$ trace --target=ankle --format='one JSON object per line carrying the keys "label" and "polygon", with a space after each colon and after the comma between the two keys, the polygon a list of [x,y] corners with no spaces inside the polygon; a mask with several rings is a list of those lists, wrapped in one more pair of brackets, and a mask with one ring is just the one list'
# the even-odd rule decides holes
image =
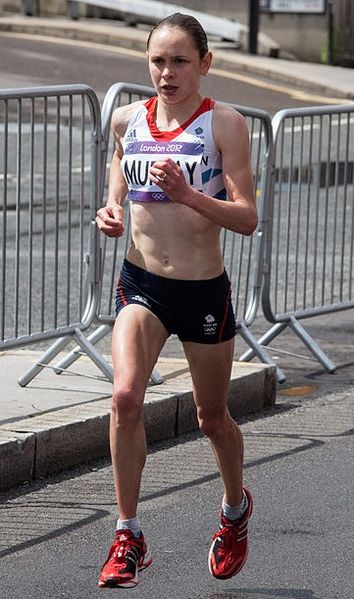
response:
{"label": "ankle", "polygon": [[230,520],[236,520],[241,518],[247,509],[248,505],[248,500],[246,494],[242,490],[242,500],[239,504],[235,506],[231,506],[225,502],[223,498],[222,505],[222,512],[225,517]]}
{"label": "ankle", "polygon": [[139,518],[136,515],[135,517],[127,519],[123,519],[119,518],[116,525],[116,530],[129,530],[135,535],[133,536],[139,537],[141,532],[141,527]]}

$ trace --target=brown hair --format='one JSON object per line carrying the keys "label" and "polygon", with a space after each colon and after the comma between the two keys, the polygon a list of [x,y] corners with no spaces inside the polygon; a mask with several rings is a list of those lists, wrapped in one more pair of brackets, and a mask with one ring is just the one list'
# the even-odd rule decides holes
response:
{"label": "brown hair", "polygon": [[174,27],[178,27],[187,33],[192,37],[201,59],[203,59],[209,50],[207,36],[203,28],[197,19],[192,16],[180,13],[174,13],[162,19],[156,23],[150,32],[147,41],[147,48],[148,50],[153,33],[165,26]]}

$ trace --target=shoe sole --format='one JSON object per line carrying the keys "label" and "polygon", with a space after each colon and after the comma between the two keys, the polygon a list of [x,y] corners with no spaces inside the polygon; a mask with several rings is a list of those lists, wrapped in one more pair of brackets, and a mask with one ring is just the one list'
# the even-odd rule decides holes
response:
{"label": "shoe sole", "polygon": [[213,553],[211,548],[209,552],[209,558],[208,563],[209,571],[212,576],[217,579],[224,580],[231,578],[239,573],[245,564],[247,560],[248,556],[248,548],[244,559],[240,566],[237,569],[226,575],[218,575],[213,572],[210,563],[211,565],[211,557]]}

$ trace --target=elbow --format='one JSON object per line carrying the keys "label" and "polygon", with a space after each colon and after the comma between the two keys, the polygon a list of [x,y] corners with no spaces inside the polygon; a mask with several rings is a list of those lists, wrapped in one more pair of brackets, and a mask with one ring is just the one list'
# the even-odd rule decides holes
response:
{"label": "elbow", "polygon": [[258,224],[258,217],[257,212],[254,212],[247,220],[244,225],[244,228],[242,232],[243,235],[248,236],[252,235],[256,229]]}

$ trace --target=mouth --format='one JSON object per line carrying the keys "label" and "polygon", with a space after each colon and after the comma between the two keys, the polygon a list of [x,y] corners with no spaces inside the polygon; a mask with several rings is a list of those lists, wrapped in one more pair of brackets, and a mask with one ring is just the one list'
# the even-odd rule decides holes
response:
{"label": "mouth", "polygon": [[173,85],[167,84],[169,85],[165,85],[161,86],[161,90],[165,93],[169,94],[170,93],[174,93],[178,88],[178,87]]}

